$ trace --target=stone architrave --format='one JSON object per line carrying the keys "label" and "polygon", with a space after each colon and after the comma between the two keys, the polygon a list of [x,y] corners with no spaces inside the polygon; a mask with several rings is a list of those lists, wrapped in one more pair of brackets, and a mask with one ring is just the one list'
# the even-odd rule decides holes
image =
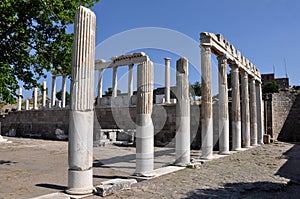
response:
{"label": "stone architrave", "polygon": [[128,66],[128,97],[130,98],[133,94],[133,68],[134,64],[132,64]]}
{"label": "stone architrave", "polygon": [[42,98],[42,106],[45,107],[46,107],[46,103],[47,93],[47,85],[45,84],[47,84],[45,80],[43,83]]}
{"label": "stone architrave", "polygon": [[33,108],[34,110],[38,109],[38,102],[37,98],[38,92],[38,88],[34,88],[33,103]]}
{"label": "stone architrave", "polygon": [[113,78],[112,93],[112,98],[113,98],[117,97],[117,67],[113,67]]}
{"label": "stone architrave", "polygon": [[263,119],[264,115],[263,113],[264,109],[263,107],[262,96],[261,83],[259,82],[257,82],[256,87],[256,92],[257,110],[257,138],[258,144],[264,144],[263,140],[264,130]]}
{"label": "stone architrave", "polygon": [[153,63],[149,60],[139,64],[137,68],[137,97],[136,114],[137,112],[136,119],[136,168],[135,175],[142,175],[146,172],[152,171],[154,167],[154,129],[151,116],[153,104]]}
{"label": "stone architrave", "polygon": [[18,97],[18,110],[19,112],[22,108],[22,88],[19,88]]}
{"label": "stone architrave", "polygon": [[218,81],[219,83],[219,153],[224,155],[228,155],[229,153],[229,123],[228,102],[228,96],[227,77],[227,73],[226,69],[227,63],[227,57],[224,55],[222,55],[217,57],[218,61],[218,65],[219,77]]}
{"label": "stone architrave", "polygon": [[175,164],[183,166],[190,163],[190,106],[189,91],[188,68],[188,60],[185,58],[180,58],[176,63],[176,71],[177,69],[176,78],[176,89],[178,102],[176,104],[176,142],[175,146],[176,156]]}
{"label": "stone architrave", "polygon": [[246,148],[250,147],[250,119],[249,102],[249,98],[248,79],[248,75],[245,71],[241,71],[241,81],[242,99],[242,147]]}
{"label": "stone architrave", "polygon": [[54,74],[52,77],[52,89],[51,93],[52,91],[51,100],[51,106],[54,107],[55,107],[56,95],[56,77]]}
{"label": "stone architrave", "polygon": [[255,78],[250,78],[250,141],[251,146],[256,146],[257,144],[257,114],[256,97],[256,91]]}
{"label": "stone architrave", "polygon": [[237,66],[235,64],[233,67],[232,65],[231,76],[232,96],[232,150],[236,150],[236,151],[241,149],[241,116],[240,101],[239,74],[239,70]]}
{"label": "stone architrave", "polygon": [[201,148],[202,154],[201,158],[206,159],[211,159],[213,155],[213,129],[212,106],[212,82],[211,59],[211,46],[207,45],[201,45],[201,67],[202,81],[201,79],[202,90],[201,121],[201,136],[202,144]]}
{"label": "stone architrave", "polygon": [[68,179],[68,188],[66,191],[71,194],[85,194],[92,193],[93,189],[93,172],[92,168],[93,160],[93,127],[94,107],[93,103],[94,93],[94,66],[95,44],[95,38],[96,16],[90,9],[80,6],[76,12],[74,26],[74,35],[72,63],[71,94],[71,99],[69,125],[69,133],[68,158],[69,162]]}
{"label": "stone architrave", "polygon": [[170,60],[172,59],[168,58],[164,58],[165,60],[165,103],[170,103]]}
{"label": "stone architrave", "polygon": [[61,107],[64,108],[65,108],[66,104],[66,78],[67,76],[66,75],[62,75],[62,96]]}
{"label": "stone architrave", "polygon": [[102,81],[103,77],[103,69],[99,69],[101,70],[98,70],[98,93],[97,102],[97,106],[100,106],[100,101],[102,97],[102,83],[103,79]]}

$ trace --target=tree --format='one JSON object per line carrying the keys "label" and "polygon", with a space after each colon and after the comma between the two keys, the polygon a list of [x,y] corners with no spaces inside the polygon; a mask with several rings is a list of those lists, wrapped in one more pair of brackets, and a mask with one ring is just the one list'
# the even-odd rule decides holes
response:
{"label": "tree", "polygon": [[[111,96],[112,94],[112,90],[113,92],[112,88],[108,88],[107,92],[106,90],[105,93],[106,96]],[[117,90],[117,94],[121,94],[121,90]]]}
{"label": "tree", "polygon": [[279,93],[280,89],[280,87],[278,83],[274,81],[272,82],[267,83],[263,86],[262,91],[264,93]]}
{"label": "tree", "polygon": [[49,71],[56,73],[70,74],[71,68],[71,61],[73,34],[66,33],[66,28],[73,23],[76,10],[81,5],[88,7],[92,6],[100,0],[36,0],[32,1],[22,0],[2,0],[0,4],[0,59],[0,99],[4,100],[8,102],[13,102],[16,95],[16,91],[18,87],[18,80],[23,82],[25,90],[37,86],[42,87],[36,82],[42,77],[46,77],[44,72]]}
{"label": "tree", "polygon": [[200,98],[201,94],[201,89],[202,91],[201,86],[201,84],[197,81],[193,84],[191,84],[192,89],[194,90],[194,94],[193,93],[192,91],[192,95],[194,95],[193,97],[195,98],[195,96],[199,96]]}
{"label": "tree", "polygon": [[[58,100],[62,100],[62,90],[60,90],[60,91],[56,93],[56,97]],[[67,91],[66,93],[66,102],[69,102],[70,100],[70,95]]]}

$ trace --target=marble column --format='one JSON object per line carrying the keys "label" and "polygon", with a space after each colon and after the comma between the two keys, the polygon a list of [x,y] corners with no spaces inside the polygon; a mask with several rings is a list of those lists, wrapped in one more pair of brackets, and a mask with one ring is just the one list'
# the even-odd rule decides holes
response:
{"label": "marble column", "polygon": [[29,110],[29,99],[26,99],[25,108],[25,110]]}
{"label": "marble column", "polygon": [[201,136],[202,144],[201,146],[202,154],[201,158],[206,159],[211,159],[213,154],[213,129],[212,106],[212,82],[211,59],[211,46],[201,45],[201,70],[202,78],[201,82],[202,88],[202,92],[201,119]]}
{"label": "marble column", "polygon": [[242,99],[242,147],[246,148],[250,147],[250,124],[249,99],[248,77],[248,75],[245,71],[241,71],[241,81]]}
{"label": "marble column", "polygon": [[112,92],[112,96],[113,98],[117,97],[117,67],[114,67],[113,70],[113,79]]}
{"label": "marble column", "polygon": [[19,112],[22,108],[22,88],[19,88],[18,95],[18,110]]}
{"label": "marble column", "polygon": [[103,70],[105,69],[102,69],[98,70],[98,93],[97,102],[97,106],[100,106],[100,101],[102,97],[102,91],[103,75]]}
{"label": "marble column", "polygon": [[227,75],[227,69],[226,71],[227,63],[227,57],[224,55],[222,55],[217,57],[218,61],[218,68],[219,74],[218,78],[219,88],[219,154],[228,155],[229,153],[229,123],[228,102],[228,96]]}
{"label": "marble column", "polygon": [[62,75],[62,97],[61,106],[63,109],[66,105],[66,78],[67,76],[66,75]]}
{"label": "marble column", "polygon": [[250,81],[250,141],[251,146],[256,146],[257,144],[257,114],[256,97],[256,91],[255,78],[252,78],[251,76]]}
{"label": "marble column", "polygon": [[94,70],[95,38],[96,16],[90,9],[80,6],[76,12],[74,26],[74,35],[71,80],[71,101],[69,117],[69,134],[68,157],[69,168],[68,173],[68,188],[67,193],[74,194],[87,194],[93,192],[93,131],[94,103],[93,105],[94,97]]}
{"label": "marble column", "polygon": [[136,168],[135,175],[142,175],[146,172],[152,171],[154,167],[154,129],[151,116],[153,104],[153,85],[154,81],[153,74],[153,63],[149,60],[139,64],[137,68],[137,96],[136,115],[137,113],[136,120]]}
{"label": "marble column", "polygon": [[236,151],[241,149],[241,118],[240,99],[240,93],[239,74],[239,70],[237,66],[235,65],[232,66],[231,75],[232,97],[232,150],[236,150]]}
{"label": "marble column", "polygon": [[47,85],[46,81],[43,82],[42,97],[42,106],[45,107],[46,107],[47,92],[47,87],[46,83]]}
{"label": "marble column", "polygon": [[51,100],[51,106],[54,107],[55,107],[56,95],[56,77],[54,74],[52,77],[52,89],[51,93],[52,91]]}
{"label": "marble column", "polygon": [[38,98],[37,100],[38,94],[38,88],[34,88],[33,103],[33,108],[34,110],[38,109]]}
{"label": "marble column", "polygon": [[128,66],[128,94],[129,100],[130,98],[133,94],[133,68],[134,64],[132,64]]}
{"label": "marble column", "polygon": [[264,130],[263,119],[264,116],[263,111],[264,111],[262,97],[262,92],[261,83],[259,82],[257,82],[256,87],[256,92],[257,110],[257,139],[258,144],[264,144],[263,141]]}
{"label": "marble column", "polygon": [[170,60],[172,59],[168,58],[164,58],[165,60],[165,103],[170,103]]}
{"label": "marble column", "polygon": [[190,106],[189,91],[188,68],[188,60],[185,58],[180,58],[176,63],[176,71],[177,69],[176,78],[176,94],[177,98],[176,109],[176,134],[175,138],[176,142],[175,146],[176,156],[175,164],[177,165],[184,166],[190,163]]}

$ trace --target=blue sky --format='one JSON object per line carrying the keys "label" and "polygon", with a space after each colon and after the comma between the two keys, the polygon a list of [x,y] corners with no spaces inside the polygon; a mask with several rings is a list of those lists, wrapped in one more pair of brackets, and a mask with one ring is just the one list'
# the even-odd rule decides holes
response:
{"label": "blue sky", "polygon": [[[137,28],[152,27],[164,28],[177,31],[189,37],[199,44],[199,32],[207,32],[220,33],[261,70],[261,73],[268,73],[273,72],[274,68],[277,77],[285,77],[286,74],[285,69],[284,58],[286,61],[287,71],[291,85],[299,85],[300,83],[298,76],[300,70],[298,58],[300,51],[300,1],[294,0],[208,0],[153,0],[149,1],[133,0],[102,0],[92,8],[97,17],[96,45],[122,32]],[[158,50],[141,49],[147,53],[154,62],[162,64],[164,56],[168,56],[172,58],[171,65],[175,68],[175,62],[179,56]],[[200,76],[190,72],[190,82],[200,81]],[[107,80],[104,84],[112,85],[109,81],[111,75],[107,73]],[[127,41],[125,40],[121,47],[134,41]],[[195,54],[200,53],[200,48]],[[174,43],[179,42],[174,39]],[[96,56],[102,57],[98,53]],[[198,66],[194,66],[197,71]]]}
{"label": "blue sky", "polygon": [[[271,73],[275,67],[276,77],[286,77],[284,59],[286,59],[287,70],[291,85],[300,85],[300,80],[298,76],[300,72],[299,60],[300,54],[300,1],[295,0],[199,0],[121,0],[102,0],[92,8],[97,17],[96,44],[96,58],[102,58],[107,59],[111,56],[133,52],[143,51],[147,53],[158,69],[156,80],[157,86],[163,86],[163,58],[167,56],[172,58],[171,67],[175,68],[176,60],[181,56],[188,56],[189,60],[194,60],[190,65],[190,82],[200,81],[199,67],[200,61],[195,61],[200,54],[200,48],[195,48],[199,43],[199,32],[207,32],[220,33],[246,57],[260,69],[262,73]],[[118,77],[120,81],[118,88],[127,93],[126,66],[118,69]],[[107,70],[104,74],[103,91],[111,86],[111,71]],[[162,37],[154,34],[160,31],[167,33]],[[175,85],[175,73],[171,78],[171,85]],[[156,31],[149,33],[149,27],[153,27]],[[213,76],[217,77],[216,67],[214,67]],[[60,83],[57,83],[57,90],[60,90]],[[151,41],[159,43],[151,46]],[[52,81],[47,81],[49,88]],[[212,65],[216,66],[215,58]],[[106,49],[99,50],[99,46]],[[144,33],[136,31],[141,29]],[[190,41],[190,45],[184,46]]]}

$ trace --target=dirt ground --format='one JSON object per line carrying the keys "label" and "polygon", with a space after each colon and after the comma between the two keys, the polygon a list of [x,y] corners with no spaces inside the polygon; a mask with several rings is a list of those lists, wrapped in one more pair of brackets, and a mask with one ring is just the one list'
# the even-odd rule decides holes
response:
{"label": "dirt ground", "polygon": [[[105,198],[290,198],[299,198],[300,194],[300,143],[287,143],[277,142],[276,144],[264,145],[207,162],[197,169],[186,169],[150,180],[140,182],[134,185],[131,190],[125,190]],[[5,137],[13,143],[0,143],[0,198],[27,198],[34,197],[49,193],[58,192],[67,188],[67,172],[68,168],[67,155],[67,142]],[[135,149],[131,147],[119,147],[111,145],[105,147],[100,147],[94,148],[94,186],[103,181],[119,177],[128,177],[134,172],[135,164]],[[174,155],[174,149],[166,148],[160,149],[156,148],[155,157],[155,167],[158,168],[173,161]],[[102,198],[99,196],[91,196],[90,198]],[[198,152],[193,152],[194,155]]]}

